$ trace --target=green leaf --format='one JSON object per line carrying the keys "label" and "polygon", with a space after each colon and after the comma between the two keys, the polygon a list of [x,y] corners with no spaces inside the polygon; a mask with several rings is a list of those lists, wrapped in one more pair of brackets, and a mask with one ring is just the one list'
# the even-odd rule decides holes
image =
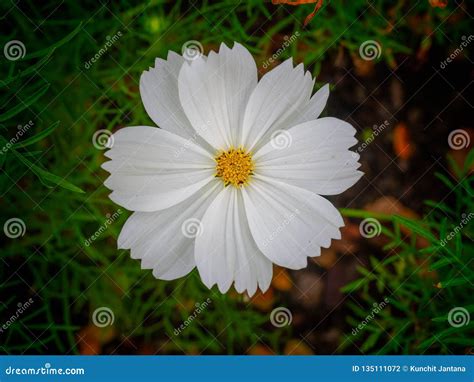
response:
{"label": "green leaf", "polygon": [[17,143],[16,143],[12,146],[15,148],[21,148],[26,147],[35,143],[43,139],[49,135],[59,126],[60,122],[61,121],[57,121],[44,130],[34,136]]}
{"label": "green leaf", "polygon": [[423,222],[418,221],[406,218],[401,216],[396,215],[392,218],[396,221],[397,221],[419,235],[431,241],[437,241],[437,238],[429,231],[423,227]]}
{"label": "green leaf", "polygon": [[66,180],[43,169],[34,164],[22,155],[13,149],[12,151],[22,163],[28,167],[31,171],[37,175],[41,182],[47,187],[52,188],[55,184],[63,188],[79,193],[84,193],[83,190],[67,181]]}
{"label": "green leaf", "polygon": [[371,334],[363,344],[361,348],[362,352],[366,352],[372,348],[373,348],[376,343],[383,332],[381,331],[383,330],[377,330]]}
{"label": "green leaf", "polygon": [[8,120],[21,112],[37,101],[41,96],[45,94],[51,84],[47,83],[41,87],[19,103],[15,106],[10,109],[6,112],[0,115],[0,122],[4,122],[4,121]]}

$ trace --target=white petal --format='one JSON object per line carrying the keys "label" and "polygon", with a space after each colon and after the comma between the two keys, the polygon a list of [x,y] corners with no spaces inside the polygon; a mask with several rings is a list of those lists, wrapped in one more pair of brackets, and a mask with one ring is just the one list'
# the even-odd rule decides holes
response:
{"label": "white petal", "polygon": [[293,69],[292,60],[288,59],[283,63],[264,75],[251,95],[245,111],[242,135],[242,140],[243,146],[250,150],[260,142],[264,142],[270,138],[272,133],[282,128],[282,124],[285,120],[309,101],[314,82],[309,72],[304,72],[302,63]]}
{"label": "white petal", "polygon": [[111,163],[107,161],[102,167],[111,173],[108,179],[104,182],[105,186],[113,190],[109,197],[116,203],[128,209],[135,211],[154,211],[168,208],[186,199],[213,179],[215,172],[215,164],[211,155],[206,151],[192,142],[162,129],[143,126],[123,128],[113,135],[113,146],[105,155],[112,159]]}
{"label": "white petal", "polygon": [[304,123],[294,127],[285,132],[287,145],[279,146],[273,142],[269,142],[254,155],[257,166],[256,173],[284,182],[305,188],[318,194],[325,195],[339,194],[355,184],[362,177],[362,172],[358,171],[360,164],[358,163],[359,155],[347,149],[358,142],[354,137],[355,130],[350,124],[335,118],[323,118]]}
{"label": "white petal", "polygon": [[131,257],[135,259],[142,259],[142,269],[153,269],[153,274],[157,279],[169,280],[178,278],[187,274],[195,267],[194,254],[194,235],[199,233],[199,223],[207,207],[217,194],[222,186],[217,181],[209,184],[200,191],[181,203],[162,211],[154,212],[136,212],[132,214],[125,224],[120,234],[118,241],[119,248],[131,249]]}
{"label": "white petal", "polygon": [[293,119],[289,122],[288,127],[292,127],[305,122],[317,119],[325,108],[329,95],[329,86],[330,85],[326,84],[315,93],[308,102],[297,111],[293,117]]}
{"label": "white petal", "polygon": [[143,104],[150,118],[160,127],[168,131],[194,141],[209,150],[210,148],[207,143],[198,136],[192,127],[184,112],[179,99],[178,88],[178,77],[180,69],[185,61],[183,57],[175,53],[170,51],[167,60],[157,58],[155,61],[155,67],[143,72],[140,79],[140,92]]}
{"label": "white petal", "polygon": [[246,211],[251,232],[259,249],[274,263],[292,269],[301,269],[307,265],[307,257],[320,256],[320,247],[329,247],[331,239],[340,239],[340,233],[338,228],[344,225],[342,218],[337,209],[326,199],[309,191],[256,175],[248,186],[244,188],[242,192]]}
{"label": "white petal", "polygon": [[256,245],[249,230],[241,191],[229,185],[220,193],[208,208],[202,220],[203,228],[203,234],[196,239],[195,251],[196,263],[203,283],[210,288],[217,283],[219,289],[223,294],[228,290],[235,279],[235,289],[240,293],[247,289],[249,295],[253,295],[258,287],[263,291],[267,290],[270,284],[272,275],[272,264],[260,251]]}
{"label": "white petal", "polygon": [[244,111],[249,97],[257,83],[257,72],[256,65],[250,53],[241,45],[237,43],[230,49],[222,43],[219,53],[211,52],[206,60],[202,58],[198,58],[190,63],[182,66],[178,81],[179,95],[184,111],[192,125],[199,135],[215,148],[219,150],[238,145]]}

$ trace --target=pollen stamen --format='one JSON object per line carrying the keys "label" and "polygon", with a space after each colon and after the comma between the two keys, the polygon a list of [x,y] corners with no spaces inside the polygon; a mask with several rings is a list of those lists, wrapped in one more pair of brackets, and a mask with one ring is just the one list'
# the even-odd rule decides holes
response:
{"label": "pollen stamen", "polygon": [[231,148],[218,154],[215,159],[216,163],[216,177],[220,177],[226,186],[230,184],[236,187],[246,186],[250,177],[253,173],[254,168],[254,164],[252,160],[251,154],[245,151],[241,148],[235,149]]}

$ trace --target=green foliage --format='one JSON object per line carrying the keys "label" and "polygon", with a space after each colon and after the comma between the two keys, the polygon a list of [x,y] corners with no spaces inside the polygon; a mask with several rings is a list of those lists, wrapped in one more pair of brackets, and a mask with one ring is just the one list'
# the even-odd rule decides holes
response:
{"label": "green foliage", "polygon": [[[399,216],[377,216],[382,220],[387,220],[392,229],[384,229],[383,233],[389,240],[382,259],[372,256],[369,267],[359,267],[361,277],[344,287],[343,291],[358,294],[349,304],[353,313],[347,322],[355,329],[364,320],[369,322],[363,328],[347,335],[344,343],[345,347],[356,344],[361,352],[374,352],[378,354],[419,354],[428,353],[456,354],[465,353],[473,344],[474,320],[468,318],[474,313],[472,301],[472,286],[474,282],[474,175],[469,175],[469,170],[474,162],[474,149],[467,158],[464,168],[459,168],[453,160],[452,165],[460,181],[443,174],[437,174],[439,181],[451,191],[447,199],[439,202],[427,201],[428,211],[422,220],[414,220]],[[388,297],[389,305],[367,320],[372,305]],[[349,215],[363,217],[368,214],[350,210]],[[465,309],[456,320],[456,310]],[[410,235],[403,234],[402,226],[409,230]]]}

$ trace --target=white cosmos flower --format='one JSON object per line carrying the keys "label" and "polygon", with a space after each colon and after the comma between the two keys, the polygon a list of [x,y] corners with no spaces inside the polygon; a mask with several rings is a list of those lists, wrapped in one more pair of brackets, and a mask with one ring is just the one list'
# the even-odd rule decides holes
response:
{"label": "white cosmos flower", "polygon": [[253,295],[257,289],[268,290],[272,276],[272,263],[292,269],[307,267],[307,257],[320,255],[320,247],[329,247],[332,239],[339,239],[343,220],[337,209],[321,195],[339,194],[355,184],[362,174],[357,168],[359,156],[347,149],[356,144],[355,130],[350,124],[335,118],[318,118],[327,101],[329,89],[327,84],[311,97],[314,80],[301,64],[294,67],[290,58],[257,80],[257,67],[249,51],[236,42],[231,50],[223,43],[218,51],[189,62],[175,52],[169,52],[167,60],[156,58],[155,67],[141,74],[140,94],[147,113],[159,127],[137,126],[120,129],[109,141],[108,161],[102,166],[111,174],[104,184],[113,191],[109,197],[118,204],[134,212],[124,225],[118,240],[118,248],[131,249],[131,258],[141,259],[142,268],[152,269],[155,278],[167,280],[183,277],[196,267],[204,284],[210,288],[216,284],[223,294],[235,283],[235,290]]}

